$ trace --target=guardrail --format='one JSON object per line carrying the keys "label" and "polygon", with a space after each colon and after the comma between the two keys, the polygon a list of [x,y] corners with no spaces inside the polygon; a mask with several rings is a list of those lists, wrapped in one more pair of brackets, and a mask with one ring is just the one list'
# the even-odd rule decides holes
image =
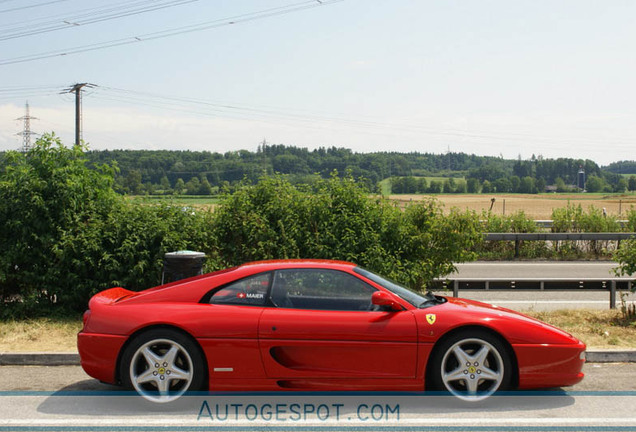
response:
{"label": "guardrail", "polygon": [[636,233],[626,233],[623,232],[619,233],[484,233],[484,239],[490,241],[515,241],[515,257],[519,257],[520,245],[520,241],[575,241],[580,240],[595,241],[619,241],[623,240],[636,239]]}
{"label": "guardrail", "polygon": [[[548,219],[546,220],[534,220],[535,225],[539,227],[546,228],[552,228],[554,225],[554,220],[550,220]],[[627,220],[617,220],[616,222],[623,227],[627,225],[629,221]]]}
{"label": "guardrail", "polygon": [[[451,277],[447,278],[439,278],[434,281],[445,287],[452,285],[453,293],[453,297],[459,297],[459,293],[460,289],[467,290],[489,290],[514,291],[524,290],[557,291],[570,291],[574,289],[584,291],[609,291],[609,304],[611,309],[615,309],[616,305],[616,296],[617,290],[623,288],[628,291],[632,290],[634,280],[627,277],[599,278],[474,278]],[[483,288],[474,288],[475,284],[483,285]]]}

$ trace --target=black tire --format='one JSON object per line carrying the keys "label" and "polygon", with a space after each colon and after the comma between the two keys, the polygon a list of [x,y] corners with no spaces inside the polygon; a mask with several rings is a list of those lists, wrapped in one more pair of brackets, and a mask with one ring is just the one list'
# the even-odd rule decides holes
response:
{"label": "black tire", "polygon": [[487,331],[478,329],[466,329],[453,335],[437,346],[431,356],[427,377],[429,381],[428,388],[437,391],[448,392],[462,400],[474,402],[486,399],[497,391],[504,391],[510,389],[513,373],[513,364],[509,350],[500,338]]}
{"label": "black tire", "polygon": [[174,329],[157,328],[146,331],[136,336],[127,347],[121,358],[120,367],[120,375],[123,386],[127,389],[135,391],[149,401],[157,403],[166,403],[174,401],[187,392],[197,391],[204,388],[206,377],[206,366],[205,357],[196,343],[189,337]]}

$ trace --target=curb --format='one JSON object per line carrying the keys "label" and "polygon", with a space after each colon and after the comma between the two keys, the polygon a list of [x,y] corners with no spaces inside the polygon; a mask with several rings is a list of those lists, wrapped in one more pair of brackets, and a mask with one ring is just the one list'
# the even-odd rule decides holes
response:
{"label": "curb", "polygon": [[55,366],[78,365],[80,364],[79,354],[71,352],[27,352],[23,353],[0,353],[0,366],[16,365],[27,366]]}
{"label": "curb", "polygon": [[593,351],[586,351],[586,362],[593,363],[629,363],[636,362],[636,350],[597,350]]}
{"label": "curb", "polygon": [[[53,352],[30,352],[26,353],[0,353],[0,366],[75,366],[80,365],[79,354],[71,352],[65,352],[61,353]],[[586,352],[586,362],[591,363],[632,363],[636,362],[636,350],[594,350]]]}

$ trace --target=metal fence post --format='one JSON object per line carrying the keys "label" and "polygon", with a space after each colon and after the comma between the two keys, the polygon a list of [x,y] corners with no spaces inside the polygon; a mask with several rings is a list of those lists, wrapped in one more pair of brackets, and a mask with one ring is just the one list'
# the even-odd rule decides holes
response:
{"label": "metal fence post", "polygon": [[612,279],[610,289],[610,309],[615,309],[616,307],[616,281]]}
{"label": "metal fence post", "polygon": [[459,287],[459,281],[455,280],[454,279],[453,286],[453,297],[458,297]]}

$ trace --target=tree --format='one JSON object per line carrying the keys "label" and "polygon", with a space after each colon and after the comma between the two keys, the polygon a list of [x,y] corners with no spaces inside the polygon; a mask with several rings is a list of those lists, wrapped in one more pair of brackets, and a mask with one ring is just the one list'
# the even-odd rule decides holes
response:
{"label": "tree", "polygon": [[142,177],[141,173],[137,170],[131,170],[128,174],[125,179],[125,183],[126,191],[131,194],[135,195],[139,195],[143,194],[143,190]]}
{"label": "tree", "polygon": [[623,193],[628,189],[628,184],[627,180],[623,177],[620,177],[614,188],[614,192]]}
{"label": "tree", "polygon": [[420,193],[426,193],[428,188],[427,180],[425,177],[421,177],[418,179],[417,192]]}
{"label": "tree", "polygon": [[491,193],[494,191],[491,182],[487,180],[485,180],[482,184],[482,193]]}
{"label": "tree", "polygon": [[168,194],[172,191],[171,189],[171,185],[169,179],[165,176],[161,177],[160,186],[164,194]]}
{"label": "tree", "polygon": [[511,187],[511,191],[515,193],[518,193],[519,191],[521,181],[519,177],[517,176],[512,176],[510,177]]}
{"label": "tree", "polygon": [[429,189],[428,192],[432,194],[438,194],[442,193],[443,187],[443,186],[442,182],[436,180],[432,180],[429,185]]}
{"label": "tree", "polygon": [[589,176],[586,182],[586,189],[587,191],[592,193],[599,192],[603,191],[605,184],[605,183],[602,178],[595,176]]}
{"label": "tree", "polygon": [[289,174],[293,173],[296,174],[303,174],[310,173],[306,162],[297,155],[289,154],[282,154],[275,157],[272,161],[274,171],[280,173]]}
{"label": "tree", "polygon": [[201,178],[198,194],[203,195],[211,195],[212,193],[212,188],[206,176],[202,175]]}
{"label": "tree", "polygon": [[103,253],[100,247],[98,232],[103,222],[114,208],[119,205],[119,198],[113,190],[113,170],[106,166],[89,167],[85,158],[83,146],[64,147],[59,138],[48,134],[41,137],[27,153],[8,152],[5,170],[0,170],[0,218],[5,226],[0,231],[0,242],[2,249],[0,256],[0,306],[8,308],[18,294],[22,301],[15,307],[26,308],[42,308],[55,302],[65,305],[79,301],[84,302],[88,299],[84,296],[78,300],[77,291],[87,286],[87,281],[92,281],[95,266],[99,264],[97,257]]}
{"label": "tree", "polygon": [[446,178],[443,185],[443,189],[444,193],[455,193],[457,185],[454,178]]}
{"label": "tree", "polygon": [[466,181],[462,180],[461,180],[457,182],[456,193],[460,194],[464,194],[467,193],[467,186]]}
{"label": "tree", "polygon": [[568,190],[564,181],[562,178],[558,177],[557,179],[556,177],[555,185],[557,189],[557,192],[561,193],[563,192],[567,192],[567,190]]}
{"label": "tree", "polygon": [[628,182],[628,190],[631,191],[636,191],[636,176],[630,176]]}
{"label": "tree", "polygon": [[518,192],[521,193],[529,194],[536,193],[535,183],[533,178],[528,176],[522,178],[519,187]]}
{"label": "tree", "polygon": [[536,180],[536,193],[544,193],[546,190],[546,182],[544,178],[542,177],[541,177]]}
{"label": "tree", "polygon": [[512,185],[510,181],[506,178],[501,178],[497,180],[496,180],[493,185],[498,193],[508,193],[512,191]]}
{"label": "tree", "polygon": [[467,179],[467,192],[470,193],[479,193],[480,189],[480,183],[478,179],[476,178],[471,178],[473,177]]}
{"label": "tree", "polygon": [[449,179],[445,179],[443,183],[443,192],[447,194],[453,193],[454,192],[454,188],[451,184]]}
{"label": "tree", "polygon": [[174,191],[175,194],[180,195],[184,193],[186,189],[185,183],[183,179],[182,178],[178,178],[175,184]]}
{"label": "tree", "polygon": [[193,177],[185,184],[187,192],[185,192],[189,195],[195,195],[199,194],[200,190],[201,183],[200,181],[197,177]]}
{"label": "tree", "polygon": [[403,177],[404,181],[404,192],[408,194],[412,194],[417,193],[418,189],[418,183],[416,178],[411,176]]}

